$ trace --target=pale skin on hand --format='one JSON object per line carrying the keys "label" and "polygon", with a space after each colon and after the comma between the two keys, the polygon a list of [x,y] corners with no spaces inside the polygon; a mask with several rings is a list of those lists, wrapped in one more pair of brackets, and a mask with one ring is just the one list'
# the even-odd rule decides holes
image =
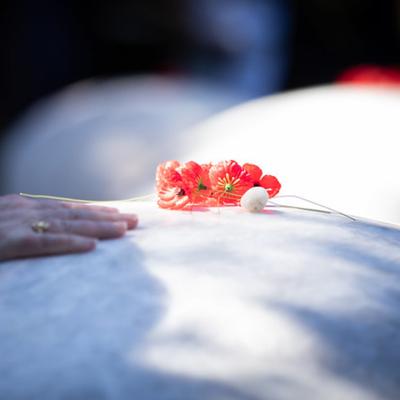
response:
{"label": "pale skin on hand", "polygon": [[[114,208],[62,202],[50,200],[37,200],[25,198],[18,195],[0,196],[0,260],[28,257],[84,252],[92,250],[96,247],[97,239],[104,239],[117,238],[123,236],[127,230],[133,229],[137,226],[138,220],[137,216],[133,214],[123,214]],[[44,221],[49,225],[44,233],[36,232],[32,229],[32,224],[39,221]]]}

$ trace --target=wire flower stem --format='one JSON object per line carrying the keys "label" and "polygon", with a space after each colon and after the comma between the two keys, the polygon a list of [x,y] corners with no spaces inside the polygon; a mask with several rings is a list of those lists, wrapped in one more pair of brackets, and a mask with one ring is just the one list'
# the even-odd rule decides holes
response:
{"label": "wire flower stem", "polygon": [[19,193],[21,196],[30,198],[39,199],[57,200],[59,201],[79,203],[102,203],[125,202],[131,202],[144,200],[152,198],[156,195],[150,194],[142,196],[125,199],[113,200],[89,200],[73,198],[63,197],[59,196],[45,195],[40,195],[24,193]]}
{"label": "wire flower stem", "polygon": [[284,205],[279,204],[272,201],[269,201],[269,203],[279,207],[287,208],[291,208],[302,209],[310,211],[328,213],[332,213],[340,215],[349,219],[354,222],[358,220],[357,219],[347,214],[341,212],[337,210],[316,202],[297,195],[278,195],[280,196],[276,196],[276,198],[295,198],[322,208],[324,208],[329,211],[313,209],[299,207]]}

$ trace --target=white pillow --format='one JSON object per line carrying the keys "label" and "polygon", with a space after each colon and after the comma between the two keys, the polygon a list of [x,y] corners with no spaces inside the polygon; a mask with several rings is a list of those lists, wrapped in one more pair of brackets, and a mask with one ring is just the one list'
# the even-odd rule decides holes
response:
{"label": "white pillow", "polygon": [[254,162],[265,168],[265,172],[275,175],[283,182],[283,193],[299,195],[352,214],[368,218],[400,224],[400,117],[400,90],[373,89],[353,86],[328,86],[285,93],[280,95],[263,98],[235,107],[212,118],[188,133],[187,158],[202,161],[218,160],[231,158],[241,162]]}

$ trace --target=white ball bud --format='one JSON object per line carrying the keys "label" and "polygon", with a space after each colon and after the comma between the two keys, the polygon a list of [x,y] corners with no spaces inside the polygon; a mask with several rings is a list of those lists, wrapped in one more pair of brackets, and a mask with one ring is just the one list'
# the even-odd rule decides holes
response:
{"label": "white ball bud", "polygon": [[268,201],[269,197],[268,193],[264,188],[260,187],[254,187],[245,192],[240,201],[240,205],[247,210],[251,212],[259,212],[264,209]]}

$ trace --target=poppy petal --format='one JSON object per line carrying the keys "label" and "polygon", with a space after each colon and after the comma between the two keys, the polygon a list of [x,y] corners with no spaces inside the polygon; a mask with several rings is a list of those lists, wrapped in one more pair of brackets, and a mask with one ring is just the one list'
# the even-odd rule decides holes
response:
{"label": "poppy petal", "polygon": [[257,165],[248,163],[246,163],[243,165],[243,169],[247,171],[251,177],[253,181],[254,184],[259,182],[262,175],[262,171]]}
{"label": "poppy petal", "polygon": [[270,198],[274,197],[277,193],[278,194],[281,188],[281,184],[280,183],[276,177],[271,175],[264,175],[260,181],[260,185],[266,189]]}

